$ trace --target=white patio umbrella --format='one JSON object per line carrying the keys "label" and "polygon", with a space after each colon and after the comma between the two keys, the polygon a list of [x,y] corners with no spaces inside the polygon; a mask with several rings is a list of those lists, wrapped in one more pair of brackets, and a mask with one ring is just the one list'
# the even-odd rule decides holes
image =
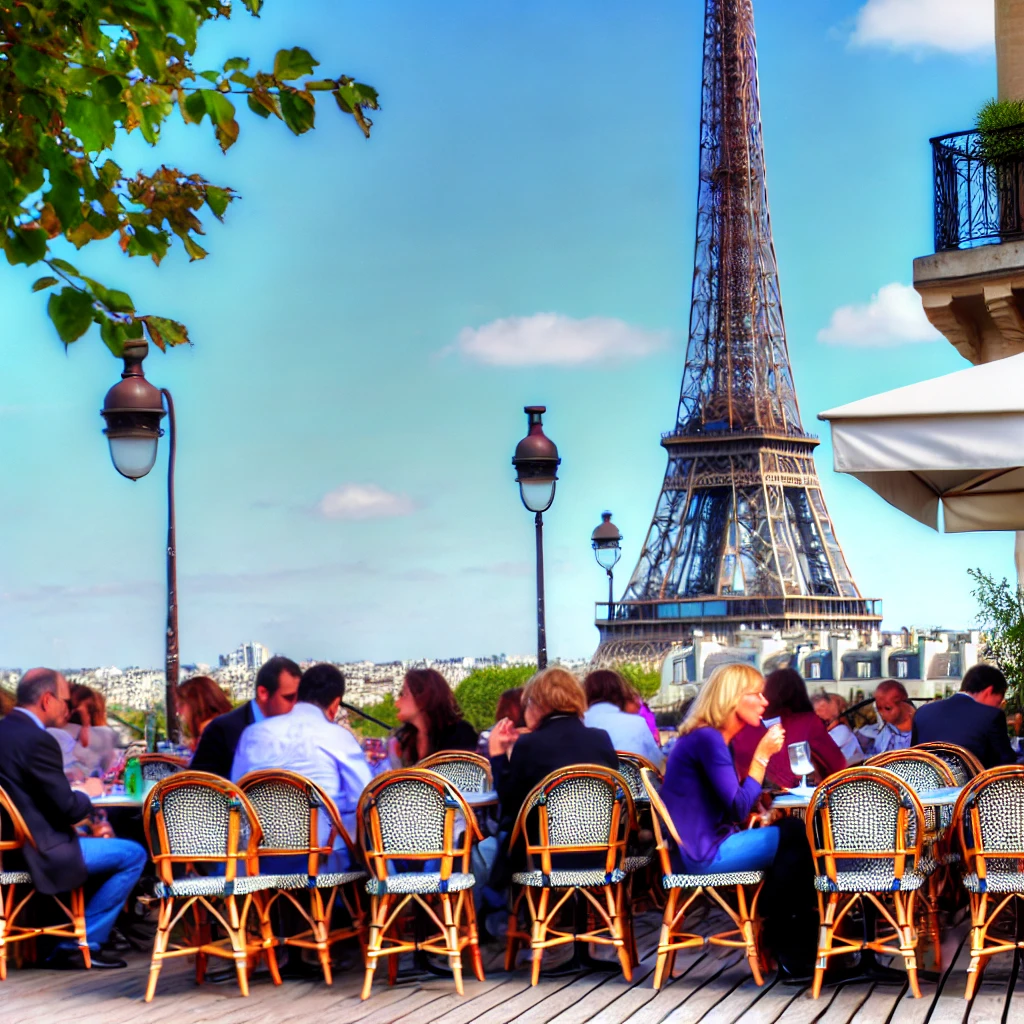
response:
{"label": "white patio umbrella", "polygon": [[1024,353],[880,394],[821,413],[818,418],[830,422],[836,471],[856,476],[893,506],[938,531],[940,503],[945,532],[1024,531]]}

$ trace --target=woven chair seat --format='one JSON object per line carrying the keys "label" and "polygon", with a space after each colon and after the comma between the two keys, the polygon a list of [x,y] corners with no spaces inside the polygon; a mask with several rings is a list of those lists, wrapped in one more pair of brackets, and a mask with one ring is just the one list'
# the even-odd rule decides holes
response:
{"label": "woven chair seat", "polygon": [[155,883],[154,890],[155,895],[161,898],[176,897],[247,895],[255,892],[278,887],[290,888],[291,886],[279,884],[295,876],[281,875],[265,875],[261,875],[237,877],[230,883],[222,876],[187,877],[175,880],[169,884],[159,881]]}
{"label": "woven chair seat", "polygon": [[25,871],[0,871],[0,885],[32,884],[31,874]]}
{"label": "woven chair seat", "polygon": [[553,870],[545,882],[545,877],[541,871],[526,871],[513,873],[512,879],[515,884],[543,888],[569,888],[601,886],[620,883],[626,878],[626,872],[615,868],[609,875],[599,868],[589,870]]}
{"label": "woven chair seat", "polygon": [[646,868],[653,861],[653,853],[647,853],[628,856],[625,858],[624,869],[627,874]]}
{"label": "woven chair seat", "polygon": [[974,893],[994,892],[1001,893],[1024,892],[1024,872],[993,870],[989,868],[984,879],[980,880],[976,873],[967,874],[963,876],[963,883],[969,892]]}
{"label": "woven chair seat", "polygon": [[765,874],[761,871],[741,871],[735,872],[712,874],[671,874],[663,877],[663,888],[668,889],[697,888],[711,888],[759,884],[764,880]]}
{"label": "woven chair seat", "polygon": [[371,878],[366,883],[367,894],[378,896],[388,894],[426,894],[459,891],[471,888],[476,884],[474,874],[453,872],[447,881],[447,885],[443,889],[440,872],[404,872],[399,874],[389,876],[385,879]]}
{"label": "woven chair seat", "polygon": [[919,889],[924,885],[931,871],[906,868],[901,879],[896,880],[891,864],[865,861],[865,867],[838,871],[835,884],[825,875],[816,875],[814,883],[815,889],[821,892],[870,892],[911,891]]}
{"label": "woven chair seat", "polygon": [[321,873],[312,878],[304,873],[292,873],[269,876],[276,879],[274,888],[291,890],[313,888],[324,889],[361,881],[368,877],[366,871],[354,870],[347,872],[330,872]]}

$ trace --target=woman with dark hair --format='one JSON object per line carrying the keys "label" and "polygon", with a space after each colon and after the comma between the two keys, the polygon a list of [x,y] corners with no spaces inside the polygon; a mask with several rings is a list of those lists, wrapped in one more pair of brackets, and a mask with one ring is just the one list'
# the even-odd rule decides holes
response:
{"label": "woman with dark hair", "polygon": [[189,738],[189,746],[194,750],[206,725],[215,718],[232,710],[232,705],[226,694],[214,680],[207,676],[199,675],[189,679],[179,685],[177,691],[178,709],[181,722]]}
{"label": "woman with dark hair", "polygon": [[782,668],[769,673],[765,680],[764,696],[768,703],[761,724],[745,726],[731,741],[737,769],[741,778],[747,774],[756,749],[766,731],[766,725],[780,723],[785,733],[787,745],[770,757],[765,773],[765,780],[778,788],[788,789],[798,786],[801,780],[791,771],[787,746],[793,743],[809,742],[818,781],[846,767],[846,759],[814,710],[807,692],[805,681],[795,669]]}
{"label": "woman with dark hair", "polygon": [[389,754],[393,767],[408,767],[441,750],[476,750],[478,737],[471,724],[464,719],[460,708],[446,680],[437,670],[429,669],[410,669],[406,674],[401,692],[395,701],[397,717],[402,724],[394,734],[389,745]]}
{"label": "woman with dark hair", "polygon": [[583,683],[588,705],[584,718],[584,724],[589,727],[602,729],[607,733],[615,749],[640,755],[656,766],[661,767],[662,756],[660,748],[654,740],[646,721],[638,714],[627,711],[627,705],[632,706],[635,693],[632,688],[620,674],[612,670],[602,669],[589,673]]}
{"label": "woman with dark hair", "polygon": [[106,700],[102,693],[82,684],[71,685],[70,696],[70,715],[64,726],[46,730],[55,737],[61,747],[65,774],[75,780],[104,774],[116,758],[119,738],[115,730],[107,725]]}
{"label": "woman with dark hair", "polygon": [[523,687],[517,687],[503,691],[498,700],[495,713],[495,724],[507,718],[515,728],[522,730],[525,726],[525,721],[522,701]]}

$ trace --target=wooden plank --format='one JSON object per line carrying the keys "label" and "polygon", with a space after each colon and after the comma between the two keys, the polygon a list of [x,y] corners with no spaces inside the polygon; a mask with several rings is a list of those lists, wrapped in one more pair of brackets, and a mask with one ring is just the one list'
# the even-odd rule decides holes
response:
{"label": "wooden plank", "polygon": [[841,986],[823,1014],[817,1019],[823,1024],[847,1024],[868,999],[874,986],[874,982],[859,982]]}
{"label": "wooden plank", "polygon": [[897,986],[876,984],[867,1000],[861,1005],[850,1020],[848,1024],[884,1024],[892,1015],[904,991]]}
{"label": "wooden plank", "polygon": [[743,1018],[743,1024],[772,1024],[780,1018],[792,1002],[806,991],[806,987],[782,984],[777,981],[749,1008]]}
{"label": "wooden plank", "polygon": [[[741,1018],[746,1022],[749,1011],[775,987],[775,980],[770,976],[763,985],[758,986],[750,974],[748,965],[746,978],[723,1000],[713,1007],[701,1020],[701,1024],[732,1024]],[[738,967],[747,964],[745,960]]]}
{"label": "wooden plank", "polygon": [[478,992],[467,989],[466,996],[460,997],[454,991],[431,1007],[431,1016],[427,1017],[416,1014],[414,1019],[396,1018],[396,1024],[401,1021],[405,1024],[444,1024],[468,1024],[487,1010],[518,995],[528,987],[528,979],[502,973],[498,976],[494,984]]}

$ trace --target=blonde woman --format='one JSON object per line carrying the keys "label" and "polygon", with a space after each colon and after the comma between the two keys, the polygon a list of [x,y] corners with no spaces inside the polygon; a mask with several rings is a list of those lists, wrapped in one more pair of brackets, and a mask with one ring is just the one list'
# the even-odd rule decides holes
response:
{"label": "blonde woman", "polygon": [[745,726],[759,726],[767,703],[763,693],[765,679],[749,664],[730,664],[717,667],[698,693],[668,759],[661,794],[680,836],[679,868],[688,875],[763,870],[768,873],[760,907],[766,919],[765,945],[776,954],[782,974],[795,980],[809,976],[814,949],[813,870],[802,821],[784,818],[779,824],[764,828],[744,829],[745,822],[761,796],[762,785],[770,757],[784,748],[785,732],[779,724],[768,729],[758,742],[745,779],[738,778],[730,743]]}

